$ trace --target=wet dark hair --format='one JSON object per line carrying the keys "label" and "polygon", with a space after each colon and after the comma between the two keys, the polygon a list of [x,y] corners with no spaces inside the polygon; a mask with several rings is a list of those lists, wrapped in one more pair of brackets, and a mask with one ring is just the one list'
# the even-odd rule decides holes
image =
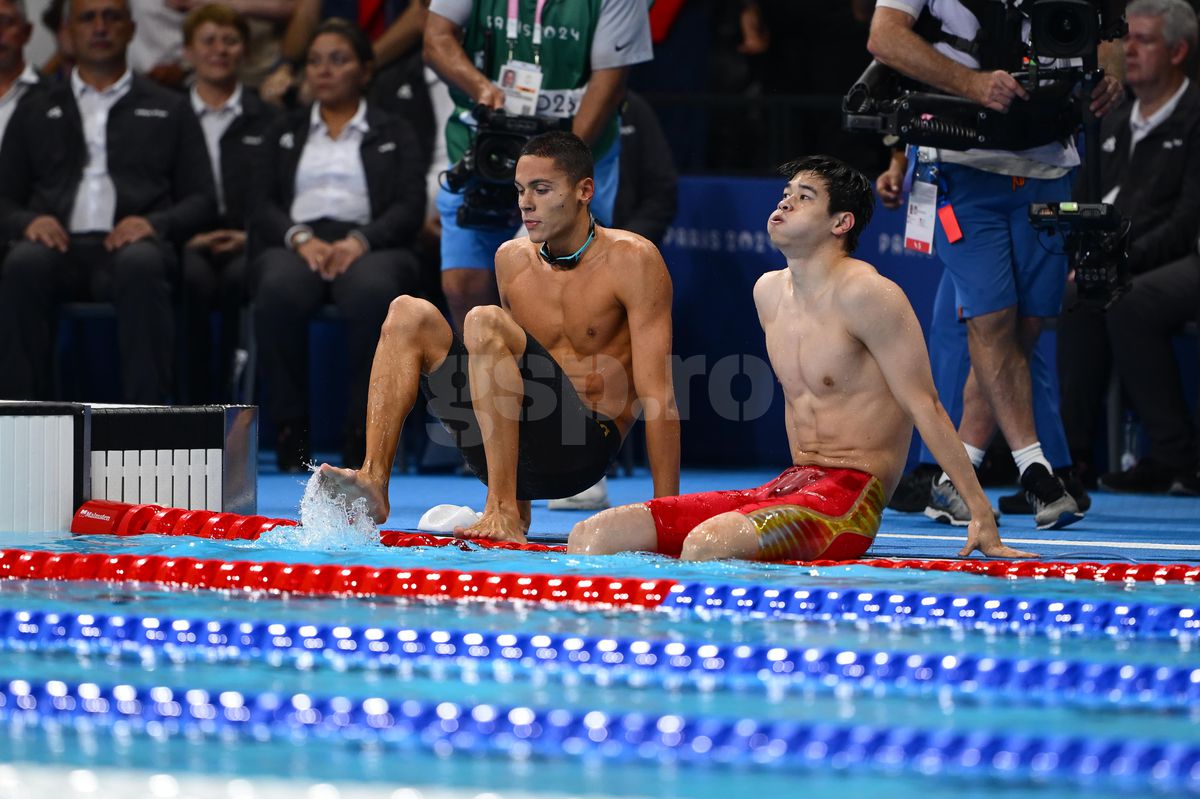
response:
{"label": "wet dark hair", "polygon": [[555,166],[564,171],[573,185],[585,178],[592,178],[594,173],[594,163],[591,149],[576,135],[563,131],[551,131],[534,137],[527,142],[521,151],[521,155],[549,158],[553,159]]}
{"label": "wet dark hair", "polygon": [[780,166],[778,172],[789,180],[801,173],[811,173],[821,178],[826,187],[829,214],[849,212],[854,216],[854,226],[842,237],[846,253],[851,254],[855,251],[860,235],[870,222],[874,210],[875,200],[871,182],[861,172],[833,157],[822,155],[813,155],[792,160]]}
{"label": "wet dark hair", "polygon": [[314,31],[305,49],[306,57],[313,44],[318,37],[325,34],[333,34],[342,37],[350,46],[359,62],[365,66],[374,63],[374,53],[370,42],[360,28],[346,20],[336,17],[322,21]]}

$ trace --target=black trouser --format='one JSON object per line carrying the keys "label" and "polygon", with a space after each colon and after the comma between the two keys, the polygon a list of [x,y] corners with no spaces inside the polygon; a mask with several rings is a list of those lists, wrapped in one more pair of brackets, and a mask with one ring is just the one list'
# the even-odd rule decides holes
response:
{"label": "black trouser", "polygon": [[1075,290],[1071,282],[1064,303],[1064,311],[1057,320],[1057,368],[1060,385],[1060,410],[1069,450],[1074,462],[1092,469],[1095,459],[1093,453],[1096,434],[1101,426],[1102,400],[1106,393],[1112,369],[1112,354],[1103,311],[1074,304]]}
{"label": "black trouser", "polygon": [[[182,268],[184,329],[186,333],[188,361],[186,367],[188,402],[205,403],[231,399],[223,382],[229,375],[233,354],[237,346],[239,312],[248,294],[245,284],[246,257],[244,252],[233,254],[215,254],[207,250],[186,247],[183,251]],[[217,382],[213,380],[210,316],[215,311],[220,314],[219,368],[216,372]]]}
{"label": "black trouser", "polygon": [[161,404],[169,400],[173,354],[174,323],[169,276],[177,258],[171,245],[155,239],[143,239],[109,254],[102,245],[105,234],[72,234],[67,254],[30,241],[15,242],[0,267],[0,371],[0,398],[48,400],[52,397],[56,310],[59,304],[70,299],[113,302],[117,318],[123,400],[136,404]]}
{"label": "black trouser", "polygon": [[1172,340],[1182,326],[1200,315],[1200,257],[1191,255],[1134,277],[1130,290],[1105,311],[1077,309],[1062,316],[1059,331],[1059,365],[1064,423],[1072,452],[1089,452],[1098,426],[1100,398],[1105,394],[1111,357],[1125,393],[1139,417],[1149,441],[1149,457],[1180,471],[1194,469],[1197,461],[1196,427],[1189,414]]}
{"label": "black trouser", "polygon": [[[355,427],[364,426],[371,367],[381,328],[391,302],[396,296],[419,293],[420,280],[418,263],[410,250],[400,248],[368,252],[330,282],[313,272],[298,254],[281,246],[264,250],[252,267],[258,279],[253,301],[260,374],[268,386],[270,412],[276,424],[307,421],[309,406],[308,377],[308,324],[325,302],[335,303],[345,319],[347,335],[347,361],[350,377],[347,419]],[[330,243],[344,237],[356,225],[322,220],[312,224],[316,236]]]}

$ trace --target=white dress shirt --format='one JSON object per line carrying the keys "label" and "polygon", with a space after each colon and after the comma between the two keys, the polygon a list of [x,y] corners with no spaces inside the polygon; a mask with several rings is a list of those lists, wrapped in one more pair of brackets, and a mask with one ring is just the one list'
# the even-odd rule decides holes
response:
{"label": "white dress shirt", "polygon": [[220,214],[225,214],[226,208],[222,180],[220,140],[235,119],[243,113],[242,102],[242,86],[240,82],[228,99],[219,107],[208,106],[200,96],[195,87],[190,90],[192,107],[200,122],[205,138],[209,157],[212,168]]}
{"label": "white dress shirt", "polygon": [[104,90],[98,90],[83,82],[78,73],[78,69],[73,69],[71,76],[72,90],[79,107],[88,153],[88,159],[76,195],[69,223],[69,231],[73,233],[111,231],[115,223],[116,190],[107,168],[107,123],[110,110],[130,89],[132,82],[132,72],[127,69],[122,77]]}
{"label": "white dress shirt", "polygon": [[30,87],[38,82],[38,75],[28,63],[22,72],[3,95],[0,95],[0,140],[2,140],[5,131],[18,102]]}
{"label": "white dress shirt", "polygon": [[[360,153],[361,144],[369,128],[366,118],[366,102],[360,100],[358,110],[336,138],[330,138],[328,127],[320,117],[318,102],[312,106],[309,134],[295,174],[295,195],[290,211],[291,218],[299,224],[323,218],[332,219],[363,225],[371,220],[371,212],[365,172]],[[292,230],[286,238],[290,241]]]}

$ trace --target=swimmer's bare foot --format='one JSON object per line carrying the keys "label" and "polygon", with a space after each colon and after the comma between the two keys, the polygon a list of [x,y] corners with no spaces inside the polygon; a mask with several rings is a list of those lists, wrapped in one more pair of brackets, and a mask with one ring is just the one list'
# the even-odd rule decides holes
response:
{"label": "swimmer's bare foot", "polygon": [[357,470],[334,467],[326,463],[319,466],[318,473],[334,494],[345,494],[348,505],[358,498],[364,498],[371,517],[376,524],[383,524],[389,516],[390,508],[386,487],[386,483],[382,484],[378,482],[370,480],[366,474]]}
{"label": "swimmer's bare foot", "polygon": [[456,528],[454,532],[457,537],[465,539],[503,541],[518,543],[526,543],[527,539],[525,533],[528,528],[528,521],[522,519],[520,514],[511,514],[498,510],[489,510],[485,508],[483,514],[476,523],[464,528]]}

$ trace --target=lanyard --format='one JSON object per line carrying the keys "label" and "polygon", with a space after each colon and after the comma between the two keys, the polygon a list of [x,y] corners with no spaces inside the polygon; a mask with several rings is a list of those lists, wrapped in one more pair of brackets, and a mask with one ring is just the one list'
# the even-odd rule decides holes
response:
{"label": "lanyard", "polygon": [[[519,28],[519,0],[508,0],[506,32],[506,38],[508,46],[508,60],[513,61],[515,45],[518,38]],[[543,10],[547,0],[537,0],[535,11],[535,15],[532,38],[534,60],[534,64],[540,64],[540,50],[542,39],[542,27],[541,23]]]}

